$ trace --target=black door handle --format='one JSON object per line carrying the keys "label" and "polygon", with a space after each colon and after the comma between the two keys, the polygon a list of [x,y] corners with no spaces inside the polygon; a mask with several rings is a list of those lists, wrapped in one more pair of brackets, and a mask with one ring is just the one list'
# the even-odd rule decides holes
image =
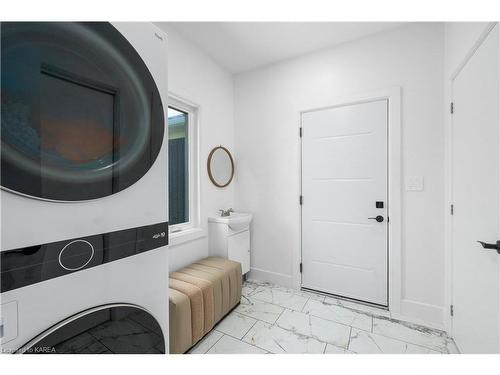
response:
{"label": "black door handle", "polygon": [[384,221],[384,217],[380,215],[377,215],[379,216],[369,218],[367,219],[372,219],[377,221],[378,222],[382,222]]}
{"label": "black door handle", "polygon": [[495,244],[487,243],[480,241],[476,241],[481,244],[483,248],[488,249],[492,249],[496,250],[499,255],[500,253],[500,241],[496,241],[496,243]]}

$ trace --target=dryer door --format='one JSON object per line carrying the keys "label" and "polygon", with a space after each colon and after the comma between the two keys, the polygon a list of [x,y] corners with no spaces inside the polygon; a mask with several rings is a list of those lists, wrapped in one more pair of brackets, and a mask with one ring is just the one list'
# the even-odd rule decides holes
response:
{"label": "dryer door", "polygon": [[18,352],[26,354],[165,354],[165,343],[161,328],[155,318],[146,311],[135,305],[121,304],[101,306],[85,311],[67,319],[52,327],[21,348]]}
{"label": "dryer door", "polygon": [[161,149],[165,125],[163,107],[158,89],[146,65],[131,44],[109,23],[7,22],[1,25],[1,182],[4,189],[36,198],[60,201],[90,200],[114,194],[137,182],[151,167]]}

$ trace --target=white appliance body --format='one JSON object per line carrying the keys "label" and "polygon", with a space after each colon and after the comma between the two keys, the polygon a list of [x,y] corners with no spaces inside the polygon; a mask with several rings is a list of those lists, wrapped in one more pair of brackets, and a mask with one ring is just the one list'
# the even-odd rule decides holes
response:
{"label": "white appliance body", "polygon": [[83,311],[99,306],[114,304],[129,304],[141,307],[156,319],[161,328],[166,346],[168,342],[168,310],[167,253],[165,248],[159,248],[151,251],[85,270],[3,293],[1,297],[3,330],[4,334],[0,349],[4,353],[13,353],[57,324]]}
{"label": "white appliance body", "polygon": [[[85,202],[66,203],[52,202],[36,199],[29,199],[21,195],[1,190],[2,217],[2,251],[32,245],[129,228],[166,221],[168,209],[167,184],[167,150],[168,136],[165,130],[163,145],[155,163],[139,181],[122,191],[106,197]],[[162,31],[151,23],[113,23],[114,27],[123,34],[141,56],[153,77],[160,93],[166,117],[168,93],[167,82],[167,60],[166,37]],[[164,39],[159,39],[156,35]]]}
{"label": "white appliance body", "polygon": [[[2,350],[9,352],[18,349],[50,327],[75,314],[100,305],[123,303],[137,305],[149,312],[158,321],[168,346],[168,266],[167,247],[163,246],[152,250],[65,275],[4,292],[0,297],[3,331]],[[70,202],[60,202],[33,198],[2,189],[0,193],[1,203],[1,252],[47,243],[167,222],[168,218],[167,161],[168,133],[166,123],[161,149],[154,163],[144,176],[127,188],[114,194],[93,200]],[[151,73],[161,98],[164,118],[167,118],[167,45],[166,35],[152,23],[112,23],[114,27],[123,35],[138,53]]]}

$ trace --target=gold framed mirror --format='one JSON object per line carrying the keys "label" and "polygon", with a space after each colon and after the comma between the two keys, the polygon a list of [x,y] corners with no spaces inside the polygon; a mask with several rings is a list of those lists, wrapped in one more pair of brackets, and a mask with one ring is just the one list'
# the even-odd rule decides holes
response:
{"label": "gold framed mirror", "polygon": [[212,149],[208,157],[207,164],[207,169],[209,177],[212,183],[216,186],[221,188],[228,186],[231,182],[234,176],[234,161],[232,156],[228,149],[222,146],[219,146]]}

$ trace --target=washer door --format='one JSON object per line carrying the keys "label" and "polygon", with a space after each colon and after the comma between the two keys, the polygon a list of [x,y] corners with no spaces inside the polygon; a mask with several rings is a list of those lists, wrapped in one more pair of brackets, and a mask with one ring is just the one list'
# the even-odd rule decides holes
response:
{"label": "washer door", "polygon": [[1,24],[1,180],[3,188],[25,195],[48,200],[65,201],[90,200],[114,194],[137,182],[152,166],[161,149],[165,124],[163,107],[158,89],[146,65],[131,44],[109,23],[8,22]]}
{"label": "washer door", "polygon": [[165,354],[165,343],[161,328],[156,320],[148,312],[137,306],[125,304],[100,306],[80,313],[54,326],[31,341],[17,352],[27,354]]}

